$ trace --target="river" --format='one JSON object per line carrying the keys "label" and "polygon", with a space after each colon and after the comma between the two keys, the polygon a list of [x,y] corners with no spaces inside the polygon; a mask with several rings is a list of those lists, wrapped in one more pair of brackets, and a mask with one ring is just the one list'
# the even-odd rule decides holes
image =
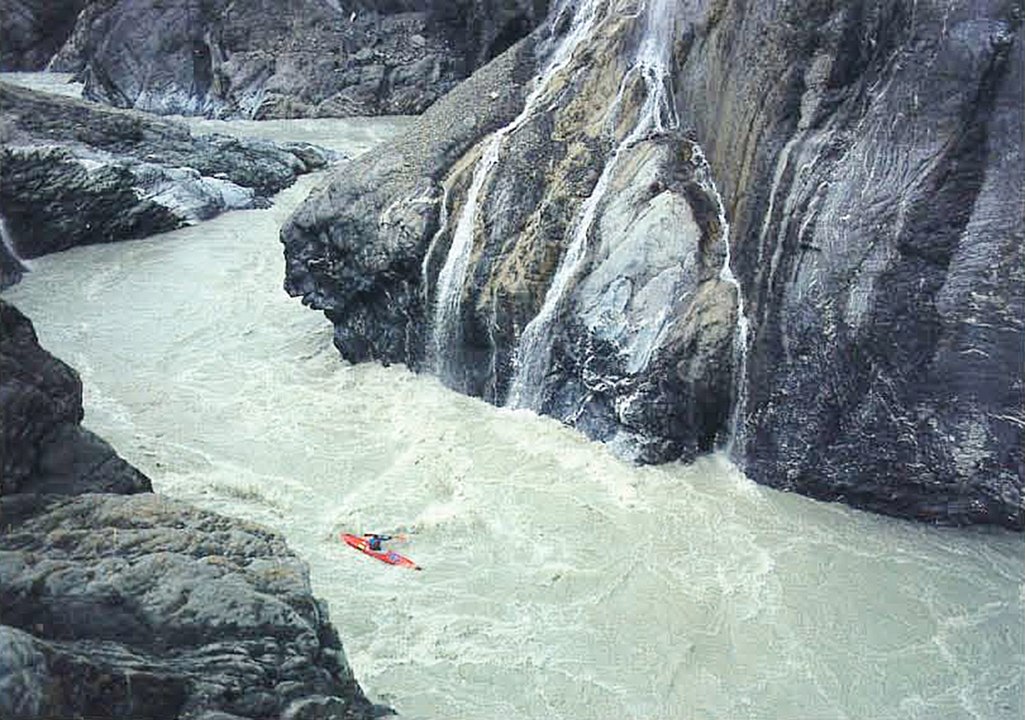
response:
{"label": "river", "polygon": [[[392,704],[406,719],[770,719],[1022,718],[1025,659],[1025,549],[1021,536],[1001,531],[936,529],[755,486],[721,456],[659,467],[631,467],[553,420],[487,405],[399,367],[349,366],[334,351],[326,319],[284,295],[279,225],[323,175],[307,177],[278,196],[272,209],[237,212],[151,239],[75,249],[32,261],[32,272],[3,295],[33,319],[42,345],[80,370],[85,388],[86,423],[153,479],[158,492],[272,527],[309,563],[314,593],[326,599],[358,679],[374,701]],[[227,124],[197,121],[197,127],[318,141],[355,154],[401,130],[401,119]],[[425,566],[420,574],[381,565],[342,545],[339,531],[406,531],[410,538],[393,546]]]}

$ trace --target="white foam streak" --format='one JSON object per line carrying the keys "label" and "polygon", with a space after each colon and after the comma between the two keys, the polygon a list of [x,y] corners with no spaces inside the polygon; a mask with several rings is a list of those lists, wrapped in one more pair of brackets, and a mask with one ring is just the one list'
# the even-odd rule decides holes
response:
{"label": "white foam streak", "polygon": [[6,218],[0,214],[0,240],[7,252],[18,264],[24,270],[31,270],[30,266],[27,261],[22,258],[17,251],[8,227]]}

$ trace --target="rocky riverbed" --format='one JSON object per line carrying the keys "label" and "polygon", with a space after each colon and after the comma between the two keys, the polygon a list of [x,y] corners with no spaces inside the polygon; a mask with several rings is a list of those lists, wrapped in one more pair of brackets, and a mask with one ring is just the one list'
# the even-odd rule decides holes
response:
{"label": "rocky riverbed", "polygon": [[329,623],[326,606],[311,595],[307,568],[275,533],[251,523],[225,518],[152,493],[149,479],[118,456],[108,444],[82,427],[82,388],[78,373],[39,347],[30,321],[10,304],[0,300],[0,350],[3,450],[0,545],[0,712],[5,718],[88,717],[231,719],[279,717],[291,719],[370,717],[374,711],[352,676],[336,631]]}

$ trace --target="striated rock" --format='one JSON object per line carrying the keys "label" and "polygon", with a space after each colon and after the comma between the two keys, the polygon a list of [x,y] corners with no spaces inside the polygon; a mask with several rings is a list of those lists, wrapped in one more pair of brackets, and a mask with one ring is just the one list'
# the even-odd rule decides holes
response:
{"label": "striated rock", "polygon": [[336,346],[351,361],[373,359],[432,370],[460,391],[554,415],[641,461],[664,461],[725,445],[756,481],[896,515],[947,523],[1023,524],[1023,286],[1021,12],[996,0],[967,7],[880,0],[852,5],[794,0],[773,4],[654,0],[631,14],[598,2],[557,3],[544,26],[432,107],[406,138],[381,154],[351,162],[294,214],[284,229],[287,289],[333,320]]}
{"label": "striated rock", "polygon": [[51,68],[82,73],[87,97],[119,106],[160,113],[255,118],[316,117],[420,113],[474,69],[527,33],[543,16],[547,0],[458,0],[371,0],[367,2],[288,0],[96,0],[83,13],[71,38],[52,63]]}
{"label": "striated rock", "polygon": [[74,371],[39,347],[31,322],[13,307],[0,300],[0,398],[2,402],[3,484],[0,496],[0,657],[0,714],[5,718],[260,718],[366,718],[375,713],[353,677],[324,605],[311,596],[307,569],[276,534],[250,523],[221,517],[151,493],[150,481],[98,438],[82,428],[81,383]]}
{"label": "striated rock", "polygon": [[[565,37],[545,32],[510,51],[429,110],[402,145],[339,171],[332,186],[313,196],[283,230],[287,268],[286,289],[323,310],[336,325],[335,343],[349,360],[377,359],[433,369],[452,387],[500,403],[508,402],[554,415],[638,459],[657,460],[711,450],[727,424],[731,390],[735,289],[719,277],[726,251],[714,188],[699,149],[675,130],[668,106],[647,102],[651,79],[639,73],[623,76],[618,53],[585,54],[581,25],[566,31]],[[611,13],[593,27],[616,49],[629,42],[633,28],[629,18]],[[507,128],[471,148],[480,136],[478,116],[489,116]],[[536,64],[552,68],[529,94],[520,79]],[[508,87],[517,87],[519,107],[504,105]],[[578,54],[566,48],[576,37],[581,43]]]}
{"label": "striated rock", "polygon": [[705,145],[733,223],[733,244],[753,326],[736,457],[754,479],[776,486],[879,511],[943,522],[1023,525],[1023,396],[1025,284],[1023,198],[1023,38],[1021,9],[1000,1],[956,5],[875,0],[852,6],[791,1],[776,9],[736,3],[700,9],[682,37],[676,85],[679,107]]}
{"label": "striated rock", "polygon": [[83,244],[144,237],[212,217],[226,210],[267,206],[270,195],[290,185],[298,175],[325,166],[334,155],[307,145],[279,146],[269,142],[212,135],[193,137],[185,125],[151,118],[143,114],[116,110],[68,98],[58,98],[0,82],[0,119],[4,141],[0,171],[0,204],[13,248],[20,256],[29,258]]}
{"label": "striated rock", "polygon": [[43,69],[72,33],[79,13],[90,0],[0,0],[0,71],[27,71]]}

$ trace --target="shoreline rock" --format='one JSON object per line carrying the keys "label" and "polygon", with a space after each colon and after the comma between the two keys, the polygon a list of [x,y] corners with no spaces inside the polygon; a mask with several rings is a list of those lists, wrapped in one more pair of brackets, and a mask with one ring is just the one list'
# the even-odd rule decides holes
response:
{"label": "shoreline rock", "polygon": [[185,125],[136,112],[111,109],[92,103],[40,93],[0,82],[0,136],[4,139],[0,167],[0,207],[7,237],[19,257],[30,258],[84,244],[139,238],[208,219],[228,210],[270,206],[270,196],[291,184],[297,176],[326,166],[337,154],[305,144],[277,145],[271,142],[214,135],[193,136]]}
{"label": "shoreline rock", "polygon": [[0,714],[12,720],[45,717],[137,717],[200,720],[255,718],[361,720],[388,712],[369,703],[353,676],[324,604],[312,597],[307,567],[276,534],[252,523],[216,515],[152,493],[150,481],[99,438],[82,428],[81,384],[75,371],[40,348],[28,318],[0,299],[0,347],[3,454],[0,547]]}

